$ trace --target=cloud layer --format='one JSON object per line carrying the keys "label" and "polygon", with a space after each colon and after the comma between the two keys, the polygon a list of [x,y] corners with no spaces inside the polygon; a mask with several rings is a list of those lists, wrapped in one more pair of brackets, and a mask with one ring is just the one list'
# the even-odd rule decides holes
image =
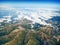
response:
{"label": "cloud layer", "polygon": [[[54,16],[60,16],[59,10],[60,11],[59,9],[44,8],[16,8],[3,6],[0,6],[0,8],[4,9],[9,11],[9,15],[5,15],[7,16],[3,17],[3,21],[5,19],[9,22],[13,20],[10,18],[14,17],[13,19],[16,21],[16,20],[20,20],[27,19],[32,21],[35,22],[42,24],[43,24],[47,25],[48,24],[44,21],[47,20],[53,17]],[[2,21],[0,18],[0,23]],[[1,9],[0,11],[1,13]],[[3,11],[2,13],[4,13]],[[18,16],[16,17],[14,16]]]}

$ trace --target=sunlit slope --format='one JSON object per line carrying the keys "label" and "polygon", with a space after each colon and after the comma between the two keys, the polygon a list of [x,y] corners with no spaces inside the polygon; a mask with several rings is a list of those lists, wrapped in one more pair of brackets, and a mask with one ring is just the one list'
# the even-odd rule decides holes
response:
{"label": "sunlit slope", "polygon": [[[11,26],[11,28],[12,30],[11,31],[6,31],[6,32],[10,32],[10,33],[0,36],[0,45],[42,45],[43,44],[45,45],[45,44],[48,45],[49,44],[49,45],[57,45],[60,44],[59,42],[60,42],[60,35],[58,34],[58,32],[56,32],[56,30],[53,28],[49,26],[46,26],[46,25],[44,26],[44,25],[41,27],[35,30],[35,29],[28,29],[28,28],[24,28],[24,27],[18,24],[14,24],[13,27]],[[13,30],[13,27],[15,27]],[[9,26],[8,27],[10,28]],[[12,24],[11,24],[12,25]],[[15,26],[16,26],[16,27]],[[10,29],[9,29],[10,30]],[[4,31],[4,30],[3,31]]]}

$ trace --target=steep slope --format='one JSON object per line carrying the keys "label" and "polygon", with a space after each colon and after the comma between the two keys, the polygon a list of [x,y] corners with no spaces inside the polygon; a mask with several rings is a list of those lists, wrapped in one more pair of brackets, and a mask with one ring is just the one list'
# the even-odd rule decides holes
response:
{"label": "steep slope", "polygon": [[[60,34],[59,36],[58,32],[55,31],[57,30],[52,27],[45,25],[46,26],[43,25],[37,29],[36,30],[34,29],[29,29],[24,27],[19,24],[18,25],[14,30],[12,30],[9,34],[0,36],[0,45],[55,45],[60,44],[59,42],[60,40]],[[16,25],[18,24],[13,24]],[[13,28],[13,27],[12,26],[12,28]],[[3,29],[3,31],[4,31],[4,30]]]}

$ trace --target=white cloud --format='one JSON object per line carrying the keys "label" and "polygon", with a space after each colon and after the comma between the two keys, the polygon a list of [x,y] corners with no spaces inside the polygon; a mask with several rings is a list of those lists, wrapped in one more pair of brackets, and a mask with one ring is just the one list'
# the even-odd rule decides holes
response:
{"label": "white cloud", "polygon": [[[50,8],[19,8],[18,10],[17,8],[13,8],[8,6],[0,6],[0,7],[3,7],[7,9],[12,11],[12,9],[17,13],[18,18],[15,18],[15,20],[22,20],[23,18],[26,18],[34,22],[34,23],[36,22],[41,24],[46,24],[47,25],[47,23],[44,21],[47,20],[51,18],[54,16],[60,15],[59,14],[52,11],[56,11],[57,9],[50,9]],[[8,22],[11,21],[11,16],[5,16],[3,19],[3,20],[8,20]],[[41,18],[41,19],[38,19]],[[8,18],[6,19],[6,18]],[[10,15],[10,14],[9,14]],[[43,19],[43,20],[42,20]]]}
{"label": "white cloud", "polygon": [[2,20],[4,20],[2,21],[6,20],[8,24],[11,20],[11,16],[3,16]]}
{"label": "white cloud", "polygon": [[0,22],[4,22],[3,21],[0,17]]}
{"label": "white cloud", "polygon": [[[17,12],[18,15],[18,19],[23,19],[23,18],[26,18],[34,22],[40,23],[40,24],[46,24],[46,25],[50,25],[45,22],[44,20],[47,20],[53,17],[53,16],[56,16],[60,14],[53,12],[54,10],[57,10],[57,9],[46,9],[46,8],[31,8],[32,9],[28,8],[28,10],[25,9],[24,10],[22,9]],[[41,19],[38,18],[40,17]],[[43,19],[43,20],[42,20]]]}

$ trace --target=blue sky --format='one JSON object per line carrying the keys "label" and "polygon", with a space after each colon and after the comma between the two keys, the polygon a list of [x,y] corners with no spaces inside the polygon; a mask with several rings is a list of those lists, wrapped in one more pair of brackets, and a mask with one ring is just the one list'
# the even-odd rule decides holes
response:
{"label": "blue sky", "polygon": [[60,1],[60,0],[0,0],[0,5],[4,4],[2,5],[8,5],[17,7],[21,6],[19,7],[58,7],[59,9]]}
{"label": "blue sky", "polygon": [[37,2],[42,3],[40,2],[45,3],[56,3],[56,4],[60,3],[60,0],[0,0],[0,2],[33,2],[31,3],[35,2],[39,3]]}

